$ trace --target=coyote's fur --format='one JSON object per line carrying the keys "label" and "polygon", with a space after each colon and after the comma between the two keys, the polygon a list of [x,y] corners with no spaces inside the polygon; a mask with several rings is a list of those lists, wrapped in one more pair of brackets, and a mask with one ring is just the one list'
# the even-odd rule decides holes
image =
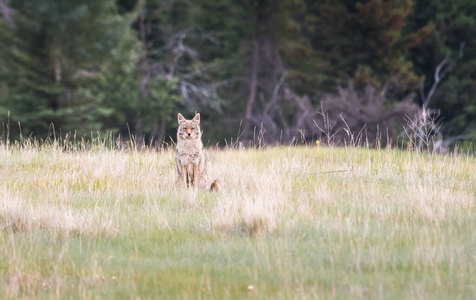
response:
{"label": "coyote's fur", "polygon": [[[203,148],[203,144],[201,140],[202,133],[200,129],[200,115],[198,112],[192,120],[187,120],[178,112],[178,122],[179,126],[177,132],[177,150],[176,161],[179,183],[185,186],[192,185],[195,189],[199,186],[204,187],[207,181],[207,154]],[[210,190],[219,190],[219,185],[216,179],[210,186]]]}

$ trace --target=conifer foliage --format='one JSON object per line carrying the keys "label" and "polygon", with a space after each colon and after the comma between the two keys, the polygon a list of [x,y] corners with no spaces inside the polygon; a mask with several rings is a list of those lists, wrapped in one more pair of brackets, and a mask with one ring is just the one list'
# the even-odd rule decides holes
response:
{"label": "conifer foliage", "polygon": [[[406,116],[410,117],[426,99],[431,110],[443,118],[441,136],[471,138],[476,134],[476,66],[475,62],[476,0],[439,1],[405,0],[320,1],[302,0],[213,1],[209,0],[90,0],[72,1],[50,0],[35,1],[19,0],[0,0],[0,122],[21,125],[9,127],[12,139],[20,133],[43,139],[53,130],[81,135],[109,132],[124,138],[131,134],[139,144],[162,142],[174,135],[176,110],[191,114],[199,110],[204,119],[205,140],[222,141],[238,134],[243,141],[256,142],[257,135],[263,143],[290,143],[298,138],[310,139],[322,133],[319,129],[325,120],[357,133],[366,125],[371,138],[380,137],[389,141],[396,139]],[[445,67],[436,85],[434,80],[437,67],[445,59]],[[426,98],[431,87],[431,99]]]}

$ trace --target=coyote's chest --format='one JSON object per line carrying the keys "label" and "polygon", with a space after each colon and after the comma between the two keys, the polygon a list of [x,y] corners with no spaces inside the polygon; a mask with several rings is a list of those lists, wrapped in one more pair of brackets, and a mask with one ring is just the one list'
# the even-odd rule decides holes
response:
{"label": "coyote's chest", "polygon": [[179,159],[181,164],[184,165],[195,164],[193,165],[199,164],[200,161],[202,156],[203,151],[203,147],[198,143],[189,143],[183,142],[178,145],[177,150],[177,155]]}
{"label": "coyote's chest", "polygon": [[196,152],[192,153],[179,153],[179,157],[181,162],[183,165],[194,164],[198,164],[198,163],[200,159],[200,152]]}

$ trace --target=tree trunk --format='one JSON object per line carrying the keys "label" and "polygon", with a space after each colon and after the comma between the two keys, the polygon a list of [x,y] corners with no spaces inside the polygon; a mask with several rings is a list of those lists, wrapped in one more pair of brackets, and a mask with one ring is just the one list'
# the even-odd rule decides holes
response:
{"label": "tree trunk", "polygon": [[138,116],[135,122],[134,130],[135,132],[135,140],[136,144],[139,148],[143,146],[144,144],[144,143],[143,124],[141,116]]}
{"label": "tree trunk", "polygon": [[244,124],[243,129],[245,137],[251,138],[250,126],[251,124],[252,109],[256,98],[256,93],[258,82],[258,75],[259,53],[259,41],[256,35],[253,40],[253,53],[251,65],[251,76],[250,83],[249,96],[246,107]]}
{"label": "tree trunk", "polygon": [[165,119],[162,119],[160,122],[159,131],[158,133],[157,146],[160,147],[162,143],[165,139],[166,125]]}
{"label": "tree trunk", "polygon": [[144,11],[142,11],[139,16],[139,20],[140,36],[142,49],[144,53],[140,60],[140,68],[142,73],[142,77],[140,89],[138,99],[138,112],[137,117],[134,128],[137,146],[142,147],[144,144],[144,134],[143,127],[142,112],[146,95],[147,95],[148,74],[148,70],[146,52],[146,30],[144,22]]}

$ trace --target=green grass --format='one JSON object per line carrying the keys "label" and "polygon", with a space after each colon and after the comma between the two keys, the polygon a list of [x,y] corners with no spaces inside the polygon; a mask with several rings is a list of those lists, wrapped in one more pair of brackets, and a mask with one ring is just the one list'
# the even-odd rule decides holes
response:
{"label": "green grass", "polygon": [[98,146],[91,150],[63,151],[57,146],[2,146],[0,151],[0,298],[6,298],[209,299],[330,299],[470,299],[476,295],[476,159],[467,155],[435,155],[396,150],[375,150],[354,148],[290,147],[255,150],[215,150],[210,152],[209,179],[220,178],[222,190],[213,194],[203,189],[196,192],[177,187],[174,150],[152,151],[120,151]]}

